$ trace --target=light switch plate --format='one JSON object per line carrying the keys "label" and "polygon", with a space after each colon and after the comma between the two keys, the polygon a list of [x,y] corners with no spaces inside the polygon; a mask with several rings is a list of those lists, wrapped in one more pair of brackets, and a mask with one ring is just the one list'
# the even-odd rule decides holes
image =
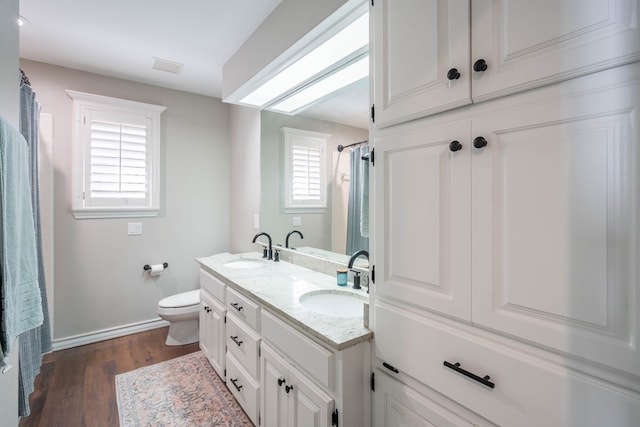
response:
{"label": "light switch plate", "polygon": [[128,235],[132,236],[133,235],[142,235],[142,223],[140,222],[132,222],[128,223]]}
{"label": "light switch plate", "polygon": [[259,218],[259,214],[254,214],[254,229],[258,230],[259,228],[260,223]]}
{"label": "light switch plate", "polygon": [[293,217],[293,226],[301,226],[301,217]]}

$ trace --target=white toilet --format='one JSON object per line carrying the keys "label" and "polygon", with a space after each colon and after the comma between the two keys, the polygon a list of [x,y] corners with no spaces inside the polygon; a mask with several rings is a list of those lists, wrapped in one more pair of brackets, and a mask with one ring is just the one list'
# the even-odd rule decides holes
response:
{"label": "white toilet", "polygon": [[199,319],[200,289],[172,295],[159,301],[157,311],[159,316],[170,323],[169,329],[165,345],[172,346],[190,344],[199,341]]}

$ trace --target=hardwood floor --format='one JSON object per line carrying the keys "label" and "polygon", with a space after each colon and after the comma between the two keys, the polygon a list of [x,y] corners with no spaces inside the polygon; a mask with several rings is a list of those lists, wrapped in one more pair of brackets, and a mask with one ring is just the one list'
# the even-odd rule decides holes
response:
{"label": "hardwood floor", "polygon": [[115,375],[141,367],[157,363],[199,350],[198,343],[182,346],[169,347],[164,344],[168,328],[161,328],[70,349],[58,351],[45,355],[41,371],[35,382],[35,391],[30,395],[31,415],[21,419],[19,427],[69,427],[84,426],[88,427],[119,426],[115,387]]}

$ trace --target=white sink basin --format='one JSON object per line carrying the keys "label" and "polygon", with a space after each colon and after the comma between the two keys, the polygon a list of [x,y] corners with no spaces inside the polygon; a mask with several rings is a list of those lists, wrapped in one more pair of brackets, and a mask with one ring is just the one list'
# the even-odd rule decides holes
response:
{"label": "white sink basin", "polygon": [[255,259],[238,259],[230,261],[223,264],[224,267],[235,269],[251,269],[263,267],[266,265],[264,261]]}
{"label": "white sink basin", "polygon": [[337,290],[322,290],[320,291],[314,291],[303,294],[299,299],[300,303],[307,309],[316,313],[336,317],[356,317],[363,316],[363,304],[367,299],[366,297],[345,291]]}

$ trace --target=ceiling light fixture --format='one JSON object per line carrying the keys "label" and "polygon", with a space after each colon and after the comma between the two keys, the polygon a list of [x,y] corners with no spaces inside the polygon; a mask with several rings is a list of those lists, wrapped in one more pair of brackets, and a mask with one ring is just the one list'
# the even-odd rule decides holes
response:
{"label": "ceiling light fixture", "polygon": [[[337,90],[347,84],[340,86],[335,84],[340,77],[348,74],[340,74],[341,69],[355,65],[354,60],[360,59],[357,63],[362,63],[362,56],[368,52],[369,24],[368,12],[356,19],[333,36],[273,76],[238,102],[242,104],[263,108],[276,104],[278,111],[298,110],[303,106],[313,102],[312,94],[317,97],[322,97],[328,94],[327,90],[333,87]],[[321,80],[331,78],[333,82],[321,85]],[[368,76],[368,63],[365,75],[357,79]],[[360,65],[358,75],[362,74],[362,65]],[[324,87],[324,91],[319,90]]]}
{"label": "ceiling light fixture", "polygon": [[270,110],[276,111],[289,114],[295,114],[304,108],[345,87],[368,76],[369,68],[368,53],[363,58],[351,63],[318,81],[311,84],[278,103],[269,107]]}

